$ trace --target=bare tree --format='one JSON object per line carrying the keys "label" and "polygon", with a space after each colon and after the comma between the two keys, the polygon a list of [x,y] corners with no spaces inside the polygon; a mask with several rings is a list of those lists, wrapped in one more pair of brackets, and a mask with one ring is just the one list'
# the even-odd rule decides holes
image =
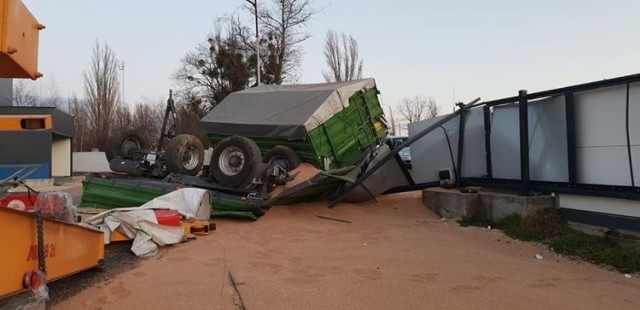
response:
{"label": "bare tree", "polygon": [[94,131],[95,139],[93,147],[103,149],[115,119],[119,103],[119,97],[118,62],[113,51],[106,43],[102,45],[98,42],[96,42],[93,52],[91,64],[88,71],[83,72],[85,97],[88,105],[88,115],[92,121],[91,128]]}
{"label": "bare tree", "polygon": [[[177,94],[179,101],[201,109],[205,114],[232,92],[244,89],[249,86],[249,79],[252,74],[247,52],[245,51],[242,43],[236,34],[237,27],[227,25],[225,32],[221,31],[222,25],[218,24],[215,34],[209,36],[206,42],[199,44],[194,51],[188,53],[181,61],[181,66],[172,78],[177,82],[180,88]],[[203,114],[199,112],[195,114]]]}
{"label": "bare tree", "polygon": [[43,78],[36,81],[22,80],[15,81],[13,89],[13,105],[16,106],[54,107],[59,108],[64,110],[64,103],[59,93],[59,89],[54,78]]}
{"label": "bare tree", "polygon": [[90,151],[92,146],[93,134],[92,130],[90,130],[91,119],[90,119],[88,106],[83,102],[80,101],[74,93],[69,99],[68,102],[66,112],[74,116],[75,134],[73,141],[73,150],[78,152],[85,151]]}
{"label": "bare tree", "polygon": [[41,82],[41,95],[40,106],[53,107],[63,110],[65,110],[65,103],[60,95],[60,92],[58,86],[54,77],[44,78],[36,82]]}
{"label": "bare tree", "polygon": [[133,115],[130,108],[123,104],[118,104],[116,108],[115,113],[114,119],[110,127],[113,128],[132,128],[134,127],[138,129],[138,124],[134,123]]}
{"label": "bare tree", "polygon": [[38,106],[39,104],[40,94],[39,90],[35,84],[36,82],[32,81],[22,80],[15,80],[13,87],[13,106]]}
{"label": "bare tree", "polygon": [[328,30],[325,40],[324,54],[326,62],[328,66],[328,71],[323,71],[324,81],[331,82],[337,82],[353,80],[362,78],[363,62],[359,57],[358,43],[352,36],[342,33],[342,43],[335,30]]}
{"label": "bare tree", "polygon": [[135,105],[133,111],[133,121],[144,139],[146,139],[149,145],[156,147],[158,142],[164,115],[165,106],[162,100],[153,101],[146,98],[143,101]]}
{"label": "bare tree", "polygon": [[391,127],[390,134],[391,136],[395,136],[397,131],[396,130],[396,122],[393,110],[390,106],[388,110],[389,111],[388,116],[388,120]]}
{"label": "bare tree", "polygon": [[[285,81],[295,81],[302,56],[302,48],[301,43],[310,38],[310,34],[302,30],[318,11],[312,5],[312,0],[272,0],[270,4],[264,5],[258,4],[258,16],[261,35],[261,43],[263,47],[260,54],[264,79],[264,84],[281,84]],[[250,28],[239,26],[244,30],[238,32],[245,46],[255,53],[255,49],[252,38],[256,35],[252,34]],[[247,9],[254,15],[255,9],[254,5],[246,5]]]}
{"label": "bare tree", "polygon": [[403,98],[398,107],[398,111],[401,116],[409,123],[417,122],[421,120],[435,117],[438,113],[438,107],[435,101],[432,97],[428,97],[416,95],[417,96]]}

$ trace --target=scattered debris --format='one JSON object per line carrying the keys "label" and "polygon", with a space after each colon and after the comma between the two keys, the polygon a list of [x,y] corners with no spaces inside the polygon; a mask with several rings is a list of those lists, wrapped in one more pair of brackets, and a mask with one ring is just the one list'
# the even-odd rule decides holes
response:
{"label": "scattered debris", "polygon": [[488,225],[487,228],[490,232],[492,228],[491,225]]}
{"label": "scattered debris", "polygon": [[540,254],[536,254],[535,257],[536,259],[541,260],[543,259],[543,256]]}
{"label": "scattered debris", "polygon": [[624,277],[628,279],[632,278],[632,275],[627,273],[627,274],[624,275]]}
{"label": "scattered debris", "polygon": [[[97,227],[105,233],[105,243],[115,241],[114,237],[120,234],[126,239],[134,240],[131,250],[140,257],[153,257],[159,252],[157,247],[182,242],[192,235],[203,235],[216,228],[208,222],[211,211],[210,194],[207,190],[195,188],[182,188],[153,199],[139,207],[127,208],[118,208],[112,209],[86,219],[85,224],[90,226]],[[185,216],[186,225],[180,225],[180,216]],[[169,212],[165,210],[173,210],[177,212]]]}
{"label": "scattered debris", "polygon": [[322,219],[323,219],[335,221],[345,223],[352,223],[351,221],[347,220],[340,219],[329,217],[318,215],[315,216]]}

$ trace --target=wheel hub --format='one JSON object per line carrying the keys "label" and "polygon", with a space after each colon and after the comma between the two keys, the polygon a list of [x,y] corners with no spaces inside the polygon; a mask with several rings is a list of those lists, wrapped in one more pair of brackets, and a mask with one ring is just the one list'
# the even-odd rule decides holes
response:
{"label": "wheel hub", "polygon": [[121,154],[125,157],[131,157],[135,151],[135,150],[140,149],[140,144],[135,139],[129,138],[123,141],[121,145]]}
{"label": "wheel hub", "polygon": [[229,175],[235,175],[239,173],[243,169],[245,161],[244,153],[240,149],[236,147],[231,146],[223,150],[219,158],[219,165],[220,169],[224,174]]}
{"label": "wheel hub", "polygon": [[198,155],[196,151],[193,147],[187,149],[184,153],[182,157],[182,163],[185,169],[190,170],[195,169],[198,165]]}
{"label": "wheel hub", "polygon": [[289,163],[286,158],[279,156],[275,156],[277,157],[272,158],[269,163],[274,166],[278,166],[285,171],[289,171]]}
{"label": "wheel hub", "polygon": [[230,157],[229,163],[232,167],[236,168],[242,165],[242,159],[240,156],[234,155]]}

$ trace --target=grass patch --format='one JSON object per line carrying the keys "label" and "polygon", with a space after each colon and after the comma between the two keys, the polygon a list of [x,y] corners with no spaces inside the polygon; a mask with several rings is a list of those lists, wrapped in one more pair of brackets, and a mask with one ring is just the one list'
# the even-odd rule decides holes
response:
{"label": "grass patch", "polygon": [[632,248],[623,247],[606,237],[590,236],[583,234],[574,232],[569,234],[557,237],[549,240],[548,245],[554,252],[576,258],[579,258],[592,263],[600,265],[606,265],[622,272],[631,273],[640,272],[640,251]]}
{"label": "grass patch", "polygon": [[535,215],[524,218],[517,214],[510,215],[497,222],[490,221],[486,216],[480,215],[472,217],[462,218],[459,222],[461,226],[476,226],[485,227],[490,226],[499,229],[512,238],[525,241],[535,241],[547,244],[552,251],[569,257],[582,259],[595,264],[608,266],[622,272],[632,273],[640,272],[640,251],[635,249],[621,246],[606,236],[593,236],[572,230],[555,209],[546,209],[538,211]]}
{"label": "grass patch", "polygon": [[480,227],[484,227],[488,226],[492,224],[490,220],[483,214],[478,214],[468,217],[462,217],[462,218],[458,220],[458,222],[462,227],[475,226]]}

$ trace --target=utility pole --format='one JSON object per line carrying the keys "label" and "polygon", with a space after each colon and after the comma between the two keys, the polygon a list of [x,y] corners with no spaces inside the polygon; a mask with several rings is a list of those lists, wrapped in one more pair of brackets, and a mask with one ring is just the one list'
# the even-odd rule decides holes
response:
{"label": "utility pole", "polygon": [[260,86],[261,80],[260,59],[260,38],[258,30],[258,11],[257,0],[245,0],[249,3],[254,7],[255,21],[256,43],[256,62],[257,82],[257,86]]}
{"label": "utility pole", "polygon": [[118,69],[122,71],[122,103],[125,104],[125,63],[126,62],[122,61],[119,66]]}

